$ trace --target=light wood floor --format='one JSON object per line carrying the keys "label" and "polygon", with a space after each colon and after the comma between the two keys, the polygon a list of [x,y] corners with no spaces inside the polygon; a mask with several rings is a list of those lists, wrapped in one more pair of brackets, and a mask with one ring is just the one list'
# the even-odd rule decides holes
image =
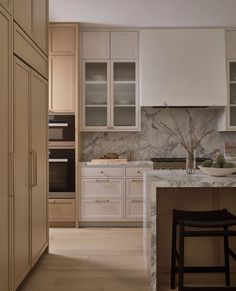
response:
{"label": "light wood floor", "polygon": [[42,258],[37,265],[34,270],[19,289],[19,291],[118,291],[148,291],[146,273],[144,268],[144,264],[142,250],[142,229],[138,228],[130,228],[92,229],[88,228],[86,229],[50,229],[50,253]]}

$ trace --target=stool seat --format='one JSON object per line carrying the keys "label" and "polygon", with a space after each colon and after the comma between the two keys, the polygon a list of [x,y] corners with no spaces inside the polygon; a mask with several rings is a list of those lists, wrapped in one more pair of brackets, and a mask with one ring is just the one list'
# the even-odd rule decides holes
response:
{"label": "stool seat", "polygon": [[[229,259],[230,257],[236,260],[236,254],[229,248],[229,237],[236,236],[236,230],[229,230],[229,227],[236,226],[236,216],[231,213],[226,209],[206,211],[191,211],[179,210],[173,209],[173,216],[172,239],[171,271],[171,289],[175,289],[175,274],[179,273],[179,291],[192,290],[219,290],[219,287],[201,287],[189,288],[184,286],[184,273],[225,273],[225,279],[226,287],[221,287],[220,290],[236,290],[236,287],[230,287],[231,283],[230,276],[230,264]],[[225,264],[222,266],[184,266],[184,253],[185,239],[189,237],[222,237],[224,240],[224,260]],[[177,235],[177,226],[179,226],[179,250],[176,249]],[[192,227],[189,231],[188,227]],[[195,228],[202,228],[200,229],[193,229]]]}
{"label": "stool seat", "polygon": [[186,226],[200,227],[204,228],[204,227],[208,228],[217,227],[231,226],[236,225],[236,216],[230,213],[227,209],[208,211],[190,211],[178,210],[174,209],[173,211],[173,215],[175,219],[175,223],[178,224],[182,223]]}

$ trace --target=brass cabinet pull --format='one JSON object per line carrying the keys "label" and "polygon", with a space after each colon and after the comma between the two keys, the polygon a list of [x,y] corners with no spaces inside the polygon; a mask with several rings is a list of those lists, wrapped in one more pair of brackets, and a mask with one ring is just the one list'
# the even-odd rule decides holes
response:
{"label": "brass cabinet pull", "polygon": [[109,182],[111,180],[107,179],[97,179],[94,181],[99,182]]}
{"label": "brass cabinet pull", "polygon": [[34,151],[30,151],[30,168],[31,166],[30,171],[30,187],[32,188],[34,185]]}
{"label": "brass cabinet pull", "polygon": [[138,200],[132,199],[131,202],[136,203],[143,203],[143,200]]}
{"label": "brass cabinet pull", "polygon": [[106,202],[106,203],[111,201],[109,199],[105,200],[105,199],[100,200],[102,199],[97,200],[96,198],[95,202],[98,203]]}
{"label": "brass cabinet pull", "polygon": [[37,153],[38,152],[34,151],[34,186],[37,186],[37,175],[38,177],[37,168]]}
{"label": "brass cabinet pull", "polygon": [[8,197],[14,197],[15,195],[15,167],[16,169],[15,164],[15,154],[13,153],[11,153],[9,157],[10,159],[10,174],[9,172],[10,176],[9,193]]}
{"label": "brass cabinet pull", "polygon": [[132,182],[143,182],[143,180],[141,179],[132,179]]}
{"label": "brass cabinet pull", "polygon": [[62,202],[64,201],[60,201],[52,200],[54,201],[49,201],[49,204],[71,204],[73,203],[68,201]]}

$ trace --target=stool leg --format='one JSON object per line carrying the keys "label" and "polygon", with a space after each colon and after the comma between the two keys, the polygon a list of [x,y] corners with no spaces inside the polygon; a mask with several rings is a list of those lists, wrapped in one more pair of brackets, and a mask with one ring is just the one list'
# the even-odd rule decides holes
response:
{"label": "stool leg", "polygon": [[184,224],[182,223],[180,223],[179,238],[179,286],[178,290],[181,291],[183,291],[184,285]]}
{"label": "stool leg", "polygon": [[177,226],[173,218],[172,231],[172,245],[171,262],[171,289],[175,289],[176,283],[175,281],[176,277],[176,242]]}
{"label": "stool leg", "polygon": [[[225,266],[225,282],[226,286],[230,286],[231,285],[230,278],[230,272],[229,255],[228,249],[229,247],[229,240],[228,236],[224,236],[224,250]],[[224,231],[228,231],[228,227],[224,227]]]}

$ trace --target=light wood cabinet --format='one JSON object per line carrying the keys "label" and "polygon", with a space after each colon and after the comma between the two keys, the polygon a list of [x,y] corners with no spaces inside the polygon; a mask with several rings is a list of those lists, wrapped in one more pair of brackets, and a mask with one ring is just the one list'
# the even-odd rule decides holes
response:
{"label": "light wood cabinet", "polygon": [[143,172],[148,169],[152,169],[152,164],[143,167],[121,166],[81,166],[80,173],[80,203],[79,201],[80,209],[80,221],[84,223],[89,222],[102,222],[105,224],[113,221],[122,222],[141,222],[143,219]]}
{"label": "light wood cabinet", "polygon": [[0,5],[10,14],[12,14],[13,0],[0,0]]}
{"label": "light wood cabinet", "polygon": [[11,39],[12,33],[11,29],[12,25],[10,18],[0,5],[0,33],[1,37],[0,46],[0,120],[0,130],[1,134],[0,147],[1,148],[0,153],[0,227],[1,231],[0,248],[0,289],[8,291],[10,288],[9,284],[10,280],[9,268],[11,264],[10,259],[11,242],[10,235],[10,207],[12,204],[14,192],[13,183],[13,160],[12,137],[11,122],[12,112],[11,108],[12,102],[12,65],[11,61],[12,47]]}
{"label": "light wood cabinet", "polygon": [[225,33],[224,29],[144,29],[140,31],[140,98],[141,106],[181,106],[225,106],[227,102],[226,60],[225,57]]}
{"label": "light wood cabinet", "polygon": [[100,31],[102,32],[82,32],[82,53],[83,59],[97,59],[95,60],[102,59],[109,59],[110,57],[110,32],[104,31],[106,32]]}
{"label": "light wood cabinet", "polygon": [[48,201],[48,183],[47,178],[48,172],[46,167],[48,160],[47,141],[48,143],[47,134],[47,128],[48,102],[47,98],[48,94],[48,82],[33,70],[31,72],[31,111],[30,109],[31,126],[30,130],[31,134],[31,144],[30,148],[31,156],[31,219],[32,245],[31,249],[32,251],[31,255],[32,265],[34,265],[46,247],[48,240],[47,203]]}
{"label": "light wood cabinet", "polygon": [[14,288],[17,288],[29,271],[30,269],[30,210],[29,205],[30,201],[29,176],[29,108],[30,86],[30,81],[31,75],[29,67],[15,57],[14,68],[14,142],[15,164],[15,190],[14,213]]}
{"label": "light wood cabinet", "polygon": [[63,112],[64,113],[76,113],[77,83],[78,83],[77,76],[77,66],[78,60],[77,55],[78,46],[77,48],[78,38],[78,29],[77,25],[71,24],[59,24],[55,25],[50,25],[49,34],[49,57],[49,111],[53,113]]}
{"label": "light wood cabinet", "polygon": [[75,221],[76,217],[75,216],[75,200],[73,199],[50,199],[49,202],[49,218],[50,222],[61,221],[59,222],[68,221]]}
{"label": "light wood cabinet", "polygon": [[236,131],[236,30],[226,30],[226,48],[227,70],[227,85],[228,93],[227,104],[222,113],[218,121],[217,128],[220,131]]}
{"label": "light wood cabinet", "polygon": [[44,79],[32,69],[16,57],[14,59],[14,142],[15,164],[15,190],[14,213],[14,288],[18,287],[47,246],[48,241],[47,228],[47,129],[47,81]]}
{"label": "light wood cabinet", "polygon": [[139,45],[138,32],[132,32],[128,31],[126,32],[122,31],[124,32],[111,32],[111,58],[114,59],[138,59],[138,49]]}
{"label": "light wood cabinet", "polygon": [[49,77],[50,83],[49,90],[49,110],[53,112],[75,112],[75,88],[76,90],[75,84],[76,80],[75,79],[75,67],[76,65],[74,56],[49,56]]}
{"label": "light wood cabinet", "polygon": [[83,61],[82,68],[82,104],[81,125],[83,131],[136,131],[140,130],[140,118],[138,92],[138,32],[131,31],[119,32],[115,31],[111,32],[103,31],[86,31],[82,33],[82,57]]}
{"label": "light wood cabinet", "polygon": [[16,22],[27,34],[38,46],[46,55],[47,53],[47,34],[48,12],[48,0],[14,0],[14,19]]}

